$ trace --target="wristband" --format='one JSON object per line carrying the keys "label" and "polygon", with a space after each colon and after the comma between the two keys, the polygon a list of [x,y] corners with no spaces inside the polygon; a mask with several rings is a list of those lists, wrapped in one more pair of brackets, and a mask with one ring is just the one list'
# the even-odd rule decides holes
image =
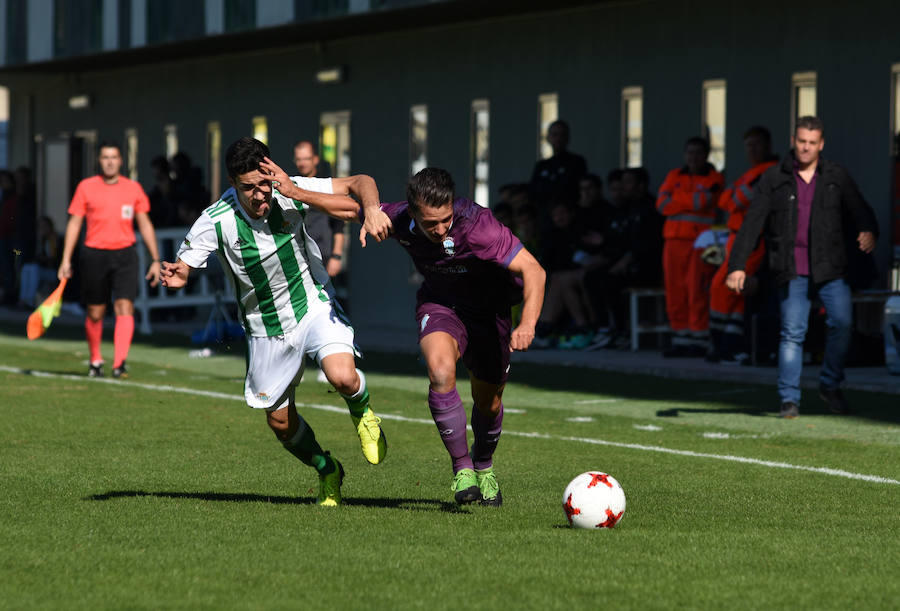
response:
{"label": "wristband", "polygon": [[330,258],[333,259],[340,261],[342,260],[342,256],[339,254],[334,254],[334,253],[330,255]]}

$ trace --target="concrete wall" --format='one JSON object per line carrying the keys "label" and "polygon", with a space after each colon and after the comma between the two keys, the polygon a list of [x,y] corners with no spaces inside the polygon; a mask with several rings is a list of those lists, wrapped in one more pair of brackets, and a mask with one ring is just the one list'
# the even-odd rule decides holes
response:
{"label": "concrete wall", "polygon": [[[680,2],[648,2],[547,13],[365,36],[242,55],[236,50],[234,55],[79,74],[0,77],[13,91],[11,164],[31,163],[29,128],[20,124],[17,111],[30,95],[33,100],[33,132],[48,137],[78,129],[98,128],[100,137],[121,139],[124,128],[138,128],[142,181],[150,179],[149,159],[163,151],[163,124],[177,123],[181,147],[199,164],[205,159],[205,123],[220,120],[224,145],[249,132],[253,115],[268,116],[270,144],[277,161],[288,167],[293,141],[316,137],[321,111],[352,110],[352,171],[371,174],[378,180],[384,201],[402,199],[407,172],[409,106],[426,103],[429,110],[429,164],[446,167],[454,176],[461,192],[468,192],[470,103],[474,98],[488,98],[491,105],[490,181],[492,197],[503,183],[527,180],[536,156],[537,96],[544,92],[558,92],[561,115],[573,128],[571,149],[586,156],[590,169],[603,175],[620,162],[620,93],[623,86],[639,85],[644,87],[644,161],[656,185],[670,168],[680,164],[683,140],[700,132],[701,82],[714,78],[727,79],[727,175],[732,180],[745,169],[741,132],[751,124],[768,125],[781,155],[788,149],[791,73],[817,70],[819,115],[826,121],[826,154],[849,167],[887,232],[890,218],[889,96],[891,64],[900,61],[900,38],[894,34],[900,8],[889,2],[860,2],[839,8],[819,2],[756,2],[753,7],[697,0]],[[372,246],[364,253],[354,246],[350,284],[355,325],[410,325],[413,289],[407,284],[408,262],[395,244]],[[346,82],[325,87],[314,82],[315,69],[339,65],[347,67]],[[84,111],[70,111],[65,104],[70,95],[88,92],[95,105]],[[882,267],[889,262],[889,236],[883,236],[877,253]]]}

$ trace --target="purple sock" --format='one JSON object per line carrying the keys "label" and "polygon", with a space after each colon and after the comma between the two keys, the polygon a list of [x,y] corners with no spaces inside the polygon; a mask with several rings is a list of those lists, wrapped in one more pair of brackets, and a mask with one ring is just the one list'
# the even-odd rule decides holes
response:
{"label": "purple sock", "polygon": [[455,388],[447,393],[438,393],[429,389],[428,402],[430,410],[443,442],[452,460],[454,473],[464,468],[473,468],[472,460],[468,453],[466,430],[466,415],[465,408]]}
{"label": "purple sock", "polygon": [[497,416],[487,415],[473,406],[471,422],[474,435],[474,442],[472,448],[472,456],[475,469],[486,469],[492,467],[492,457],[496,448],[502,431],[503,407],[502,402]]}

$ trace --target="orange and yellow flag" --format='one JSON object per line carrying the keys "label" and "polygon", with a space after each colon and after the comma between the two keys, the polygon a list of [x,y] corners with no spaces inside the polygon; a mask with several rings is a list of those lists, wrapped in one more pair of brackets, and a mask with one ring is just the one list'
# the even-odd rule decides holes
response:
{"label": "orange and yellow flag", "polygon": [[58,286],[30,316],[27,321],[27,336],[29,340],[34,340],[42,336],[55,317],[59,316],[61,308],[63,292],[65,288],[67,279],[63,278]]}

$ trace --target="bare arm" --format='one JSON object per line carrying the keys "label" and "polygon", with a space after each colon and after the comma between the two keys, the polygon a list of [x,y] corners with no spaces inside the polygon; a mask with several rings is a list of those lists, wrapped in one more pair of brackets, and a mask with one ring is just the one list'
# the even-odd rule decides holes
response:
{"label": "bare arm", "polygon": [[160,275],[162,284],[167,288],[174,289],[179,289],[185,286],[192,268],[185,263],[179,258],[174,264],[166,261],[162,262]]}
{"label": "bare arm", "polygon": [[154,287],[158,285],[160,280],[160,263],[158,251],[158,247],[155,235],[155,231],[147,212],[139,212],[135,214],[136,224],[152,260],[144,279],[151,280],[150,284]]}
{"label": "bare arm", "polygon": [[352,220],[358,218],[359,204],[351,198],[347,196],[347,192],[341,193],[336,191],[332,194],[308,191],[295,185],[285,171],[267,157],[260,164],[261,172],[270,176],[272,183],[282,195],[305,203],[320,210],[333,217],[343,220]]}
{"label": "bare arm", "polygon": [[360,234],[361,246],[366,247],[366,235],[372,235],[378,243],[388,238],[392,231],[392,224],[387,215],[382,212],[380,198],[375,181],[370,176],[361,174],[345,178],[339,178],[333,179],[333,187],[335,191],[343,193],[345,189],[359,198],[364,212],[364,222]]}
{"label": "bare arm", "polygon": [[510,271],[523,279],[523,288],[524,298],[520,323],[512,332],[510,350],[527,350],[535,336],[535,327],[541,312],[544,296],[546,277],[546,273],[539,263],[524,247],[516,255],[507,267]]}
{"label": "bare arm", "polygon": [[71,215],[68,221],[65,232],[63,252],[59,269],[58,270],[58,277],[61,281],[64,278],[70,278],[72,274],[71,259],[80,234],[84,218],[83,216],[75,215]]}
{"label": "bare arm", "polygon": [[344,252],[345,238],[343,231],[336,231],[333,235],[332,256],[326,263],[326,267],[329,277],[335,277],[341,272],[343,265],[342,259],[341,258]]}

